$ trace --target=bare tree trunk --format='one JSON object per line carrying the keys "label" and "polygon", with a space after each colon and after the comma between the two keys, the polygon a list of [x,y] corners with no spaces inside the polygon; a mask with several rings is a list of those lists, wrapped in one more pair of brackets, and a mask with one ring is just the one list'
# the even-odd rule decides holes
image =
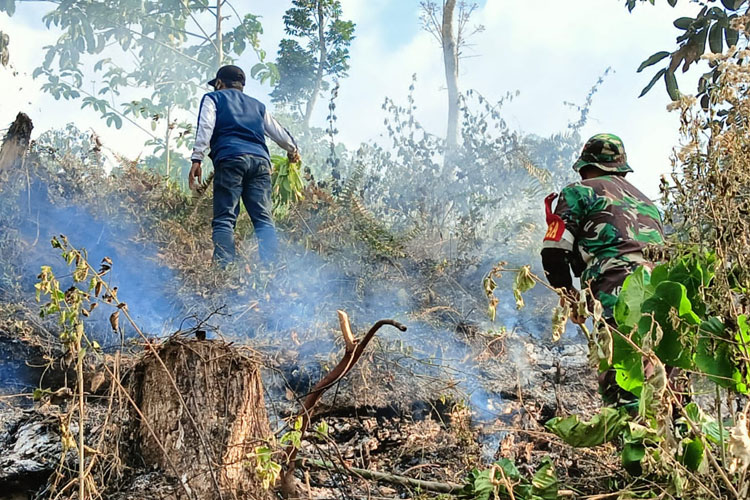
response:
{"label": "bare tree trunk", "polygon": [[457,145],[459,93],[458,88],[458,50],[454,27],[454,13],[456,5],[456,0],[445,0],[442,12],[442,29],[441,34],[446,80],[448,92],[448,120],[446,138],[446,158],[454,152]]}
{"label": "bare tree trunk", "polygon": [[318,0],[318,25],[319,47],[319,61],[315,84],[311,96],[307,102],[304,120],[305,127],[308,128],[317,98],[321,88],[324,74],[324,69],[327,56],[327,49],[325,37],[325,17],[322,2]]}
{"label": "bare tree trunk", "polygon": [[223,62],[224,58],[223,49],[223,43],[222,24],[221,9],[223,0],[217,0],[216,5],[216,39],[217,59],[218,61],[217,68],[221,66]]}

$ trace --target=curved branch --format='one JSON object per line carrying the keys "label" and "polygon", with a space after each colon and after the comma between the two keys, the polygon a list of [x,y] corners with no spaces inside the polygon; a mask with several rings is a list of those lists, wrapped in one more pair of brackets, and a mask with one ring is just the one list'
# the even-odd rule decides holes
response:
{"label": "curved branch", "polygon": [[[360,340],[354,339],[347,314],[339,309],[338,314],[340,325],[345,342],[345,352],[340,362],[322,379],[317,383],[303,401],[302,409],[298,417],[302,419],[300,431],[302,437],[308,428],[313,414],[314,409],[326,391],[345,377],[351,370],[355,364],[359,360],[368,344],[380,328],[386,325],[393,326],[403,332],[407,330],[406,326],[392,319],[386,319],[376,322]],[[296,486],[293,475],[296,465],[295,461],[298,449],[291,444],[286,448],[287,468],[282,477],[281,487],[282,493],[286,498],[295,496]]]}

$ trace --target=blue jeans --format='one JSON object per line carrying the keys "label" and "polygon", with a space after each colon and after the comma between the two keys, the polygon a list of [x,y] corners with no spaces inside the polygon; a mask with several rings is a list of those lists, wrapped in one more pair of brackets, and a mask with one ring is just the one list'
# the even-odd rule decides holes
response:
{"label": "blue jeans", "polygon": [[234,230],[240,209],[241,198],[250,216],[259,243],[259,252],[261,260],[267,263],[274,259],[278,245],[275,228],[272,217],[271,186],[271,164],[264,158],[248,155],[243,156],[225,159],[215,165],[212,232],[214,247],[214,261],[223,266],[233,261],[235,257]]}

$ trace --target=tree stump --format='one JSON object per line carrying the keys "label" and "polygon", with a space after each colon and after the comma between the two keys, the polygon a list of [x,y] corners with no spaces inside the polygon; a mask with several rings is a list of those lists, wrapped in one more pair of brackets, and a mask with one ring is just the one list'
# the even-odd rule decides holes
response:
{"label": "tree stump", "polygon": [[253,450],[271,436],[264,400],[259,361],[224,342],[212,340],[189,340],[173,338],[162,345],[151,349],[135,367],[131,381],[131,394],[139,410],[131,409],[131,435],[137,443],[132,457],[142,465],[157,466],[170,475],[174,475],[182,485],[181,497],[199,499],[270,498],[269,493],[262,489],[254,471]]}
{"label": "tree stump", "polygon": [[26,114],[19,112],[15,120],[10,126],[3,140],[0,150],[0,178],[7,171],[12,171],[18,168],[29,146],[31,134],[33,127],[32,121]]}

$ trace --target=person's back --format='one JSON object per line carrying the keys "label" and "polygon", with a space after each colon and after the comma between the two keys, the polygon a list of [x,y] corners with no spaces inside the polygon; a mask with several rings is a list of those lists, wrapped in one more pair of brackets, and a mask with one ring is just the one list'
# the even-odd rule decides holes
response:
{"label": "person's back", "polygon": [[563,245],[579,259],[581,284],[588,284],[594,295],[605,302],[608,297],[600,294],[617,295],[616,291],[630,272],[640,265],[648,263],[643,253],[645,248],[653,244],[659,245],[663,243],[663,230],[659,210],[647,197],[620,175],[606,175],[582,180],[566,186],[560,194],[555,212],[564,222],[569,235]]}
{"label": "person's back", "polygon": [[298,148],[291,134],[276,121],[261,102],[243,93],[245,78],[244,72],[238,67],[230,65],[219,69],[216,78],[207,83],[216,89],[204,95],[200,107],[189,180],[191,190],[201,181],[204,152],[210,146],[209,156],[214,163],[214,197],[213,204],[212,237],[214,244],[214,260],[223,266],[234,260],[235,254],[234,231],[242,199],[250,217],[259,242],[259,251],[261,259],[267,262],[273,260],[277,247],[277,239],[272,216],[270,154],[265,142],[266,135],[288,152],[290,162],[299,162]]}
{"label": "person's back", "polygon": [[239,89],[230,88],[211,92],[205,95],[203,99],[212,99],[216,109],[216,119],[212,136],[210,142],[210,151],[209,156],[215,164],[227,158],[250,154],[270,160],[269,151],[265,142],[264,129],[265,105],[256,99],[245,94]]}
{"label": "person's back", "polygon": [[[553,193],[545,199],[548,229],[544,239],[542,254],[543,266],[550,285],[562,292],[561,303],[573,304],[570,311],[572,321],[581,325],[586,318],[580,315],[575,304],[581,298],[571,279],[571,271],[580,278],[582,289],[588,289],[603,307],[602,319],[612,328],[617,327],[614,317],[614,308],[625,279],[640,265],[650,267],[644,251],[650,245],[664,244],[662,221],[658,208],[642,193],[624,178],[633,169],[628,164],[622,140],[613,134],[597,134],[588,140],[573,168],[581,175],[582,180],[564,187],[559,196]],[[606,402],[631,406],[637,402],[636,396],[618,387],[614,368],[609,367],[601,372],[599,379],[600,391]],[[643,370],[653,369],[646,359]],[[670,380],[677,374],[669,366]],[[556,198],[557,206],[552,210]]]}

